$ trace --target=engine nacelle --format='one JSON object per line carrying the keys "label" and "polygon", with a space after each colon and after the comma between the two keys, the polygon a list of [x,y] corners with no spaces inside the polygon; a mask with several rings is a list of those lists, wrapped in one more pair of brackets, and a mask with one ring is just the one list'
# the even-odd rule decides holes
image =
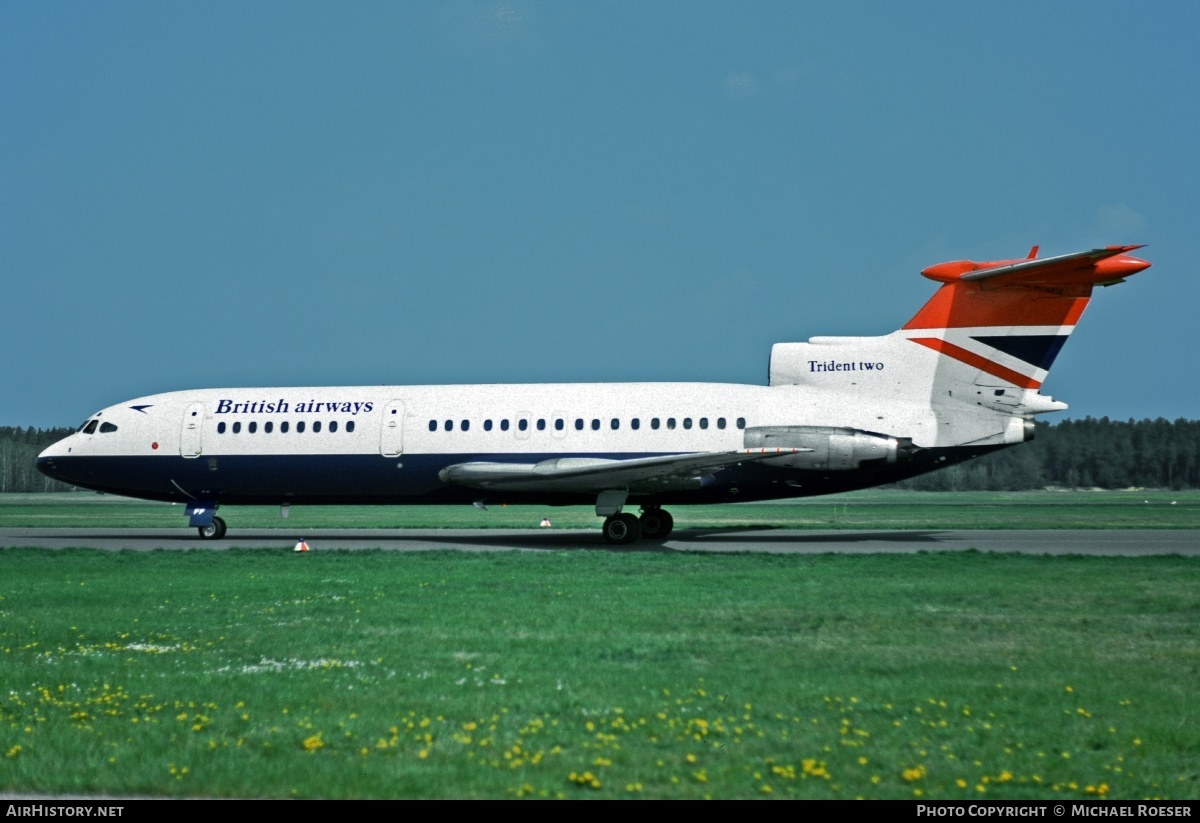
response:
{"label": "engine nacelle", "polygon": [[853,470],[870,463],[886,464],[908,459],[916,450],[910,438],[901,438],[848,428],[808,426],[751,427],[745,430],[744,443],[746,448],[796,448],[810,450],[795,454],[761,461],[764,465],[811,470]]}

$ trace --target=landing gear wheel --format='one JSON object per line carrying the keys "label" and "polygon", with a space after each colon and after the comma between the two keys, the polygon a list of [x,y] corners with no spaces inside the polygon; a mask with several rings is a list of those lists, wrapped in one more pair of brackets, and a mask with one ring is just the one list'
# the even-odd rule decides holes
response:
{"label": "landing gear wheel", "polygon": [[673,518],[667,511],[660,509],[651,509],[644,512],[639,519],[642,538],[661,541],[666,539],[673,529]]}
{"label": "landing gear wheel", "polygon": [[636,542],[641,535],[641,526],[637,517],[629,513],[621,513],[606,518],[603,525],[603,534],[606,541],[611,544],[618,545],[630,544]]}
{"label": "landing gear wheel", "polygon": [[225,522],[222,518],[214,516],[211,523],[206,526],[202,526],[198,527],[199,536],[203,539],[210,540],[218,540],[224,537],[226,533],[227,527]]}

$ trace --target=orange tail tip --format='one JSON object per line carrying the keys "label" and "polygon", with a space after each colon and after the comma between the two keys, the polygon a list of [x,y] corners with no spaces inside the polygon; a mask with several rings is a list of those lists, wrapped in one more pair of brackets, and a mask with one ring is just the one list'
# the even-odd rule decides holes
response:
{"label": "orange tail tip", "polygon": [[300,539],[296,544],[294,550],[295,553],[302,553],[311,551],[309,547],[304,539]]}
{"label": "orange tail tip", "polygon": [[1108,247],[1039,259],[1033,256],[1021,259],[981,262],[964,260],[942,263],[923,269],[922,275],[944,284],[903,329],[927,329],[988,326],[1074,326],[1086,305],[1094,286],[1114,284],[1149,267],[1150,263],[1127,254],[1141,245],[1109,246]]}

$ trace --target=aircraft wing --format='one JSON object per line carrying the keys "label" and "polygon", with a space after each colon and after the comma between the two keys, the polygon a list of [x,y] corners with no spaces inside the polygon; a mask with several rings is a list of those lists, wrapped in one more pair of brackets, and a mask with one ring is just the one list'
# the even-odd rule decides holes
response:
{"label": "aircraft wing", "polygon": [[734,464],[779,457],[812,449],[781,448],[740,450],[731,452],[676,454],[642,458],[616,459],[577,457],[556,458],[536,463],[470,462],[451,465],[441,470],[439,477],[445,482],[476,488],[521,491],[592,493],[617,489],[638,493],[701,488],[712,482],[711,473]]}

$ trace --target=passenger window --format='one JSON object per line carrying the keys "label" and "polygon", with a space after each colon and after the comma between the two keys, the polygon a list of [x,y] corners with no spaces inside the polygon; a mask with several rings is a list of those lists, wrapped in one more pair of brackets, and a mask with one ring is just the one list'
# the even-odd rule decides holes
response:
{"label": "passenger window", "polygon": [[106,421],[101,424],[99,429],[100,433],[109,433],[114,432],[118,430],[117,426],[111,423]]}
{"label": "passenger window", "polygon": [[465,432],[469,430],[470,426],[469,420],[462,420],[460,426],[461,430]]}
{"label": "passenger window", "polygon": [[618,418],[612,418],[610,424],[611,430],[618,430],[620,424]]}
{"label": "passenger window", "polygon": [[313,432],[318,433],[321,431],[322,425],[321,421],[314,421],[313,426]]}
{"label": "passenger window", "polygon": [[559,418],[555,420],[554,426],[556,431],[563,431],[565,426],[565,422],[563,419]]}
{"label": "passenger window", "polygon": [[254,420],[248,424],[248,433],[252,434],[256,433],[257,429],[257,424]]}
{"label": "passenger window", "polygon": [[543,419],[538,419],[536,426],[539,431],[544,431],[546,426],[546,421]]}
{"label": "passenger window", "polygon": [[634,417],[631,421],[631,428],[637,431],[640,427],[640,422],[639,418]]}
{"label": "passenger window", "polygon": [[722,430],[726,428],[726,419],[722,417],[717,418],[717,428]]}
{"label": "passenger window", "polygon": [[236,434],[240,433],[241,427],[241,422],[234,422],[232,426],[232,433]]}
{"label": "passenger window", "polygon": [[274,424],[270,421],[267,421],[264,425],[264,433],[272,433]]}
{"label": "passenger window", "polygon": [[510,427],[510,423],[507,419],[503,419],[500,423],[500,427],[502,431],[508,431]]}
{"label": "passenger window", "polygon": [[529,420],[523,418],[518,421],[518,427],[520,431],[528,431]]}
{"label": "passenger window", "polygon": [[346,433],[351,433],[355,430],[355,425],[354,421],[347,421],[346,426]]}
{"label": "passenger window", "polygon": [[218,423],[217,428],[217,434],[221,434],[225,433],[226,429],[226,423],[223,421]]}
{"label": "passenger window", "polygon": [[298,434],[304,433],[307,424],[303,421],[298,421],[297,425],[296,430]]}
{"label": "passenger window", "polygon": [[683,427],[690,430],[692,427],[692,420],[689,416],[688,418],[684,418],[683,423]]}
{"label": "passenger window", "polygon": [[338,425],[337,421],[331,421],[329,424],[329,433],[336,433],[337,429],[338,429]]}
{"label": "passenger window", "polygon": [[444,431],[453,431],[453,420],[445,420],[443,425]]}
{"label": "passenger window", "polygon": [[286,420],[280,423],[280,431],[284,434],[288,433],[289,429],[289,424]]}
{"label": "passenger window", "polygon": [[584,429],[584,420],[581,418],[577,418],[574,425],[576,430],[581,431]]}
{"label": "passenger window", "polygon": [[739,417],[736,421],[736,427],[739,429],[745,429],[746,425],[745,417]]}
{"label": "passenger window", "polygon": [[651,419],[651,428],[656,430],[660,428],[660,419],[656,417]]}
{"label": "passenger window", "polygon": [[484,424],[483,422],[483,427],[485,431],[492,431],[493,423],[491,419],[485,419]]}
{"label": "passenger window", "polygon": [[437,428],[437,420],[430,420],[428,426],[429,432],[436,432]]}
{"label": "passenger window", "polygon": [[708,418],[700,418],[699,423],[699,427],[702,429],[707,429],[709,424]]}
{"label": "passenger window", "polygon": [[593,419],[591,422],[591,429],[597,432],[600,428],[600,419]]}
{"label": "passenger window", "polygon": [[82,432],[86,434],[93,434],[98,426],[99,420],[91,420],[83,427]]}
{"label": "passenger window", "polygon": [[672,430],[676,428],[676,419],[672,417],[667,419],[666,428]]}

